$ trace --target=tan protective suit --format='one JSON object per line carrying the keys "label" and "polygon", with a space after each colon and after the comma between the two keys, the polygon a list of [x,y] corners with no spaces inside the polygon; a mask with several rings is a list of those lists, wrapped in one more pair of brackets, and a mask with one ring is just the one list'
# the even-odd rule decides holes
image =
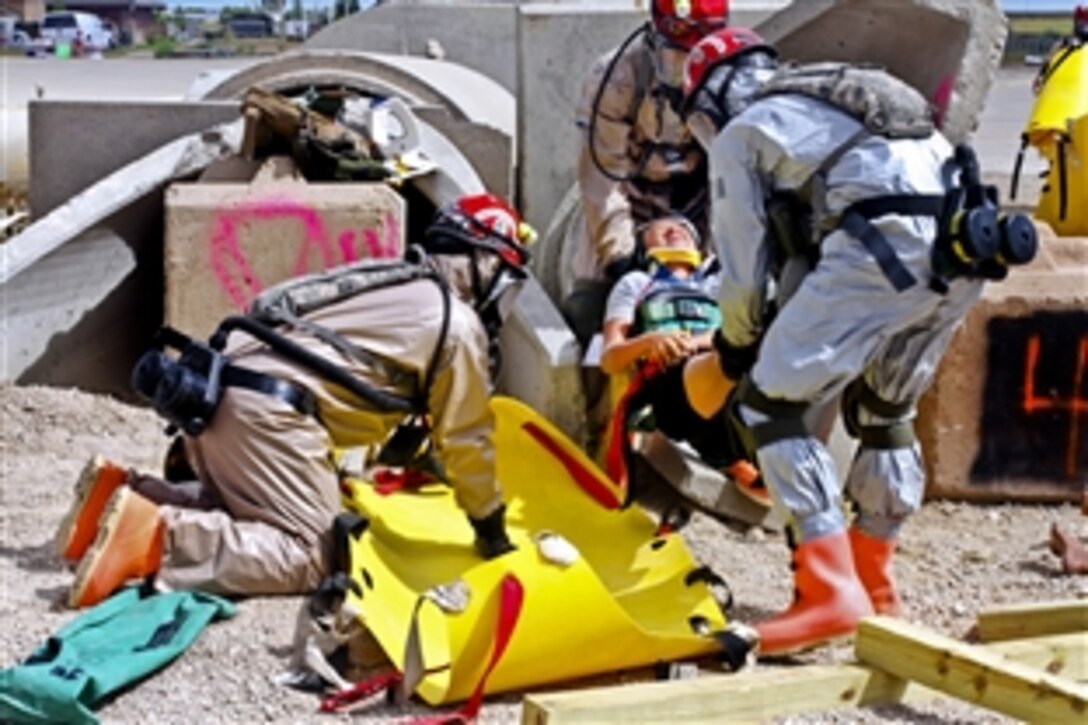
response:
{"label": "tan protective suit", "polygon": [[577,112],[577,124],[584,132],[579,158],[578,181],[589,240],[575,273],[577,278],[599,278],[608,262],[633,252],[635,225],[676,212],[685,213],[705,233],[706,175],[703,151],[688,132],[684,122],[670,104],[666,92],[678,93],[681,88],[686,52],[669,47],[658,48],[648,34],[630,44],[617,61],[600,95],[595,122],[593,143],[598,161],[614,176],[630,179],[621,183],[610,179],[599,170],[591,157],[589,132],[594,102],[615,50],[598,58],[584,84],[582,97]]}
{"label": "tan protective suit", "polygon": [[[377,411],[343,389],[281,357],[242,332],[234,332],[227,347],[234,364],[304,386],[316,396],[321,423],[277,398],[243,388],[227,388],[210,427],[201,436],[187,439],[187,453],[202,482],[222,503],[222,509],[205,511],[166,505],[161,508],[167,528],[159,579],[170,588],[194,587],[210,592],[255,594],[296,593],[313,589],[324,575],[328,531],[340,508],[339,478],[331,458],[331,448],[382,443],[404,416]],[[488,408],[489,378],[486,334],[474,310],[451,294],[449,328],[436,367],[428,402],[435,454],[443,464],[461,507],[475,519],[488,515],[503,503],[495,473],[492,443],[493,420]],[[367,292],[309,314],[307,319],[335,331],[357,345],[416,369],[421,382],[438,343],[443,319],[442,290],[427,279]],[[345,368],[364,381],[389,392],[408,395],[410,391],[392,387],[383,372],[346,357],[304,332],[284,331],[290,340]]]}

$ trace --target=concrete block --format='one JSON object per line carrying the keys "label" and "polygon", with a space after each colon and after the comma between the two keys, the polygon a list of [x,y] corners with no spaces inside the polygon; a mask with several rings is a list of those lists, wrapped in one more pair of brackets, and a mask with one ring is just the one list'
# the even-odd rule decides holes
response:
{"label": "concrete block", "polygon": [[495,128],[454,118],[442,108],[422,108],[412,109],[419,118],[434,127],[436,131],[449,140],[470,164],[488,191],[507,199],[514,198],[514,142],[510,135]]}
{"label": "concrete block", "polygon": [[528,278],[522,288],[513,309],[505,321],[499,338],[504,362],[496,385],[500,392],[518,398],[538,411],[576,443],[584,447],[587,433],[585,416],[586,404],[581,381],[580,352],[577,342],[553,304],[535,278]]}
{"label": "concrete block", "polygon": [[796,2],[762,22],[756,29],[778,48],[784,58],[802,61],[862,61],[880,64],[911,84],[940,107],[943,95],[948,97],[942,128],[955,143],[965,140],[975,129],[1000,62],[1008,30],[1007,21],[996,0],[807,0]]}
{"label": "concrete block", "polygon": [[34,217],[39,218],[106,175],[178,138],[239,117],[238,104],[234,102],[193,102],[111,101],[105,102],[40,100],[29,103],[29,158],[30,170],[29,203]]}
{"label": "concrete block", "polygon": [[430,3],[387,3],[347,17],[324,28],[306,41],[305,48],[309,50],[363,50],[371,52],[421,56],[428,55],[428,41],[436,41],[444,59],[469,67],[490,77],[512,92],[516,83],[515,47],[516,37],[515,24],[516,6],[512,3]]}
{"label": "concrete block", "polygon": [[1013,272],[1005,282],[989,284],[980,303],[970,312],[942,362],[933,385],[920,404],[916,430],[926,455],[929,497],[993,501],[1079,501],[1088,481],[1088,280],[1088,238],[1057,238],[1044,228],[1039,258],[1030,266]]}
{"label": "concrete block", "polygon": [[133,366],[162,320],[162,274],[144,274],[142,270],[161,270],[162,195],[154,194],[145,197],[57,247],[3,285],[0,300],[1,380],[26,384],[40,384],[63,387],[72,386],[85,390],[127,397],[132,395],[129,381]]}
{"label": "concrete block", "polygon": [[518,155],[520,208],[529,223],[540,229],[545,229],[563,196],[574,182],[579,132],[575,124],[575,110],[584,80],[594,60],[617,45],[648,18],[645,8],[605,6],[575,7],[560,5],[523,5],[518,22],[520,45],[518,63],[519,75],[517,88],[518,126]]}
{"label": "concrete block", "polygon": [[402,255],[405,243],[406,206],[402,197],[385,184],[308,184],[287,178],[250,184],[173,184],[166,192],[165,277],[165,322],[196,337],[207,337],[224,316],[243,310],[264,287],[294,276],[331,267],[365,257],[395,258]]}

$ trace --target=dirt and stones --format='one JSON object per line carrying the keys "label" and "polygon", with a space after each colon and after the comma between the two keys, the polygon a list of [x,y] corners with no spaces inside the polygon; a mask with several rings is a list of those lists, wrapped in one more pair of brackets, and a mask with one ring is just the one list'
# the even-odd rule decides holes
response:
{"label": "dirt and stones", "polygon": [[[160,420],[150,411],[74,390],[0,385],[0,623],[0,667],[13,666],[74,616],[63,605],[73,575],[53,555],[52,537],[67,505],[74,480],[88,456],[98,452],[134,467],[156,469],[166,448]],[[898,569],[909,620],[957,638],[964,638],[979,610],[996,605],[1088,596],[1088,577],[1065,576],[1047,546],[1047,535],[1054,520],[1086,536],[1088,525],[1076,506],[997,505],[984,506],[932,501],[910,522],[903,537]],[[316,714],[316,697],[273,685],[270,678],[287,666],[299,597],[263,598],[243,600],[235,619],[211,625],[179,660],[100,709],[104,722],[328,722],[330,717]],[[733,617],[747,621],[764,616],[785,607],[790,595],[786,548],[779,536],[734,531],[698,516],[685,531],[695,555],[726,578],[737,602]],[[1003,722],[1001,717],[951,699],[916,709],[902,706],[788,717],[781,722],[900,722],[904,723]],[[481,719],[488,722],[519,720],[521,696],[510,695],[489,700]],[[428,711],[418,703],[401,709],[380,704],[354,719],[392,720]],[[841,662],[852,658],[848,646],[811,652],[797,662]]]}

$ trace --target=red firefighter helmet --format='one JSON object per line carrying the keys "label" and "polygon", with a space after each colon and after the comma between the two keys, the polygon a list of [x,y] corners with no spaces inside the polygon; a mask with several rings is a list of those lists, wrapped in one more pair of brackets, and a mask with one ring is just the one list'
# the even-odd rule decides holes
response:
{"label": "red firefighter helmet", "polygon": [[1083,4],[1076,7],[1074,13],[1074,33],[1080,40],[1088,41],[1088,4]]}
{"label": "red firefighter helmet", "polygon": [[702,38],[691,50],[685,63],[683,92],[685,101],[685,106],[689,106],[696,93],[703,87],[712,71],[723,63],[735,63],[741,56],[758,50],[777,57],[776,51],[764,39],[751,29],[739,27],[731,27],[718,30]]}
{"label": "red firefighter helmet", "polygon": [[728,22],[729,6],[728,0],[652,0],[652,20],[657,31],[668,43],[689,51],[704,35],[726,26]]}
{"label": "red firefighter helmet", "polygon": [[512,206],[494,194],[485,193],[465,196],[440,208],[424,236],[424,248],[431,254],[467,254],[478,248],[497,254],[508,268],[523,274],[530,256],[526,246],[534,240],[535,234]]}

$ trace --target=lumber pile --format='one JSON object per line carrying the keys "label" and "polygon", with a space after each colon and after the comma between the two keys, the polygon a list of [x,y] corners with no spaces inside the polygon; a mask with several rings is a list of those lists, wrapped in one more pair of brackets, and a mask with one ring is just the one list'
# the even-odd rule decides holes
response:
{"label": "lumber pile", "polygon": [[890,704],[921,704],[947,696],[1029,722],[1088,722],[1088,599],[1023,605],[986,610],[977,615],[975,631],[979,643],[963,642],[899,619],[877,616],[862,620],[854,646],[857,661],[851,664],[803,666],[766,671],[711,675],[696,679],[617,686],[585,690],[527,695],[523,703],[522,723],[536,725],[607,720],[696,721],[758,721],[786,715]]}

